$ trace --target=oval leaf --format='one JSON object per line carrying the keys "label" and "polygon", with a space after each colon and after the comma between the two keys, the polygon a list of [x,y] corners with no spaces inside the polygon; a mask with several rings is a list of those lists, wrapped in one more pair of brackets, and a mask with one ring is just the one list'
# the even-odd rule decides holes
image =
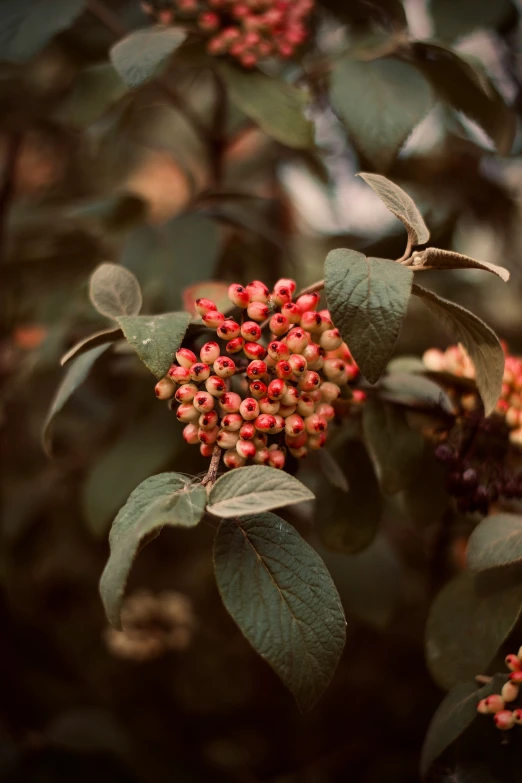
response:
{"label": "oval leaf", "polygon": [[522,584],[502,583],[498,580],[486,585],[478,577],[466,572],[453,579],[442,590],[432,604],[426,630],[426,653],[428,667],[440,687],[449,688],[459,682],[474,678],[476,674],[486,671],[498,650],[512,630],[518,619],[522,608]]}
{"label": "oval leaf", "polygon": [[[408,363],[399,364],[400,360],[388,364],[388,373],[381,380],[379,384],[379,395],[381,399],[424,410],[439,410],[448,415],[454,415],[454,410],[450,399],[444,390],[438,384],[417,372],[425,372],[426,369],[421,360],[415,359],[409,366],[410,371],[400,371],[401,367],[408,370]],[[389,372],[392,366],[400,370],[396,372]]]}
{"label": "oval leaf", "polygon": [[191,479],[177,473],[163,473],[147,479],[134,490],[114,521],[109,538],[111,552],[100,581],[100,592],[108,619],[117,628],[121,628],[120,612],[128,576],[134,560],[144,539],[152,540],[164,525],[179,527],[192,527],[198,524],[203,515],[206,501],[206,492],[201,484],[190,484]]}
{"label": "oval leaf", "polygon": [[219,478],[213,486],[210,493],[208,511],[216,516],[228,518],[254,511],[260,512],[292,504],[314,499],[313,493],[298,480],[284,472],[265,466],[249,466],[232,470]]}
{"label": "oval leaf", "polygon": [[335,324],[340,331],[363,375],[371,383],[375,383],[383,372],[393,352],[409,302],[413,276],[411,269],[389,260],[374,258],[366,258],[363,254],[347,249],[339,249],[329,252],[325,262],[325,287],[328,306]]}
{"label": "oval leaf", "polygon": [[382,175],[366,173],[357,174],[371,187],[391,212],[403,223],[407,230],[410,241],[412,247],[426,243],[429,239],[430,233],[419,211],[412,198],[398,186]]}
{"label": "oval leaf", "polygon": [[230,99],[244,114],[255,122],[264,133],[290,148],[305,148],[312,147],[314,142],[313,124],[304,116],[304,109],[310,100],[307,93],[297,87],[258,71],[251,72],[223,63],[220,66],[220,72],[226,83]]}
{"label": "oval leaf", "polygon": [[58,33],[69,27],[85,8],[85,0],[19,0],[2,0],[1,7],[0,30],[0,61],[21,62],[28,60],[42,50],[47,43]]}
{"label": "oval leaf", "polygon": [[163,377],[167,372],[182,341],[190,320],[190,314],[182,311],[153,316],[122,316],[117,319],[127,340],[141,360],[158,379]]}
{"label": "oval leaf", "polygon": [[478,716],[477,707],[479,701],[494,693],[500,693],[502,686],[507,679],[507,675],[496,675],[491,682],[479,689],[474,683],[461,683],[455,686],[446,696],[439,706],[432,719],[423,746],[421,760],[421,775],[426,775],[434,761],[467,729]]}
{"label": "oval leaf", "polygon": [[217,584],[225,606],[251,645],[270,665],[293,694],[302,712],[311,709],[330,683],[344,647],[346,623],[337,590],[321,558],[299,535],[293,527],[274,514],[264,513],[221,522],[213,548]]}
{"label": "oval leaf", "polygon": [[137,30],[115,44],[110,51],[110,58],[116,70],[123,81],[130,88],[138,87],[160,73],[170,57],[183,42],[186,37],[186,33],[178,28],[172,27],[157,26]]}
{"label": "oval leaf", "polygon": [[522,562],[522,516],[513,514],[501,514],[485,518],[475,529],[471,535],[468,543],[467,554],[468,567],[473,571],[478,572]]}
{"label": "oval leaf", "polygon": [[484,404],[486,416],[493,412],[501,391],[504,369],[504,353],[498,339],[493,331],[475,315],[460,306],[439,297],[430,291],[415,284],[412,287],[412,293],[421,298],[429,310],[449,334],[463,344],[475,367],[477,387]]}
{"label": "oval leaf", "polygon": [[428,248],[422,251],[415,252],[412,257],[412,266],[415,271],[419,271],[431,269],[445,270],[456,269],[478,269],[491,272],[499,277],[505,282],[509,281],[510,274],[508,270],[503,267],[487,262],[478,261],[470,257],[451,251],[434,248]]}
{"label": "oval leaf", "polygon": [[87,352],[92,348],[108,343],[112,343],[123,338],[123,333],[121,329],[116,328],[99,331],[88,336],[71,347],[60,359],[60,364],[63,366],[76,356],[82,355]]}
{"label": "oval leaf", "polygon": [[138,280],[133,273],[118,264],[104,263],[97,268],[91,276],[89,293],[91,301],[97,311],[111,319],[115,319],[123,315],[130,316],[139,314],[142,304],[142,295]]}
{"label": "oval leaf", "polygon": [[50,454],[50,448],[49,427],[54,417],[64,406],[70,397],[74,392],[86,379],[92,367],[101,354],[112,344],[106,341],[101,344],[91,348],[86,352],[76,358],[74,362],[69,366],[52,402],[42,429],[42,442],[45,450]]}
{"label": "oval leaf", "polygon": [[355,60],[346,56],[333,64],[330,93],[332,104],[346,128],[356,148],[372,166],[380,170],[387,170],[412,131],[428,113],[434,104],[431,88],[424,76],[412,64],[393,58],[381,58],[364,62]]}

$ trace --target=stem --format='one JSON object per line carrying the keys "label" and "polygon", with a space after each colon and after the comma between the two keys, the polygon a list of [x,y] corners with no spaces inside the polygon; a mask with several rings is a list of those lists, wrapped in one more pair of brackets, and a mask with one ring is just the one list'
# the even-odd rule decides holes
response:
{"label": "stem", "polygon": [[202,485],[207,488],[207,494],[209,493],[216,480],[222,453],[222,449],[216,444],[214,448],[210,464],[206,475],[202,481]]}
{"label": "stem", "polygon": [[408,233],[408,239],[406,248],[404,252],[403,256],[396,260],[397,263],[400,263],[405,265],[409,265],[411,252],[413,245],[411,239]]}
{"label": "stem", "polygon": [[474,678],[477,683],[482,685],[489,684],[494,679],[490,676],[484,675],[478,675]]}

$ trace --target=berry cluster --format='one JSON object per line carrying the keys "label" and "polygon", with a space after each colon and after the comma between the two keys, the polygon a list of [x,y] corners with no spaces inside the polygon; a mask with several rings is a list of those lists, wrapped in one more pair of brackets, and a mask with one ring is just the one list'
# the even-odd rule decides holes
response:
{"label": "berry cluster", "polygon": [[[340,388],[356,377],[359,371],[327,310],[316,311],[320,294],[313,292],[299,296],[293,301],[296,285],[293,280],[281,279],[271,292],[261,281],[254,281],[245,287],[233,283],[228,290],[229,299],[240,311],[242,317],[236,320],[218,311],[215,304],[207,299],[196,299],[196,308],[205,325],[216,330],[218,341],[207,342],[199,349],[199,357],[190,349],[181,347],[176,354],[176,361],[156,387],[156,397],[177,404],[177,418],[186,425],[182,434],[189,444],[199,444],[202,455],[210,457],[216,444],[224,450],[224,464],[230,468],[243,466],[247,460],[281,469],[285,466],[287,449],[295,458],[305,457],[309,449],[319,449],[325,445],[328,422],[334,418],[335,412],[332,404],[340,393]],[[262,341],[263,326],[270,327],[271,335],[265,346]]]}
{"label": "berry cluster", "polygon": [[[504,420],[509,430],[509,439],[512,444],[522,447],[522,359],[507,354],[505,347],[505,365],[501,395],[496,406],[496,411]],[[459,345],[449,347],[445,352],[435,349],[429,349],[423,356],[424,363],[429,370],[437,372],[446,372],[458,377],[474,379],[475,369],[463,347]],[[464,410],[473,411],[477,406],[477,399],[475,394],[462,394],[459,401],[461,406]]]}
{"label": "berry cluster", "polygon": [[511,654],[507,656],[505,660],[506,664],[510,670],[509,680],[505,683],[500,694],[493,694],[479,702],[477,709],[480,714],[492,714],[497,728],[505,731],[513,728],[517,724],[522,725],[522,708],[506,709],[506,704],[513,706],[519,697],[520,687],[522,684],[522,646],[517,655]]}
{"label": "berry cluster", "polygon": [[286,58],[292,57],[297,49],[308,37],[306,22],[314,6],[314,0],[171,0],[160,2],[143,2],[141,8],[158,22],[167,25],[195,20],[199,31],[208,36],[207,51],[213,55],[229,55],[246,68],[251,68],[261,59],[271,56]]}

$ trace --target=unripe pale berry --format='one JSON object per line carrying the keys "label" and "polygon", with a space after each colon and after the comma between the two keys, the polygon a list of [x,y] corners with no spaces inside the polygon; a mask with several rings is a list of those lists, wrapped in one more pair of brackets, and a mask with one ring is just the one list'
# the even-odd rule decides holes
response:
{"label": "unripe pale berry", "polygon": [[346,365],[344,361],[334,358],[325,359],[323,370],[326,377],[331,381],[342,385],[341,381],[346,370]]}
{"label": "unripe pale berry", "polygon": [[283,405],[287,406],[292,405],[296,405],[299,399],[300,394],[297,388],[289,385],[280,401]]}
{"label": "unripe pale berry", "polygon": [[234,362],[231,358],[223,356],[219,356],[216,360],[213,365],[214,372],[221,378],[228,378],[235,374],[236,367]]}
{"label": "unripe pale berry", "polygon": [[260,281],[256,280],[250,283],[245,287],[250,296],[250,301],[252,302],[265,303],[265,305],[268,301],[270,293],[266,285]]}
{"label": "unripe pale berry", "polygon": [[321,329],[322,321],[321,317],[316,311],[307,311],[302,314],[300,324],[303,329],[309,332],[317,332]]}
{"label": "unripe pale berry", "polygon": [[513,712],[509,710],[501,710],[495,714],[493,719],[498,729],[503,730],[509,730],[513,728],[515,722],[514,719]]}
{"label": "unripe pale berry", "polygon": [[267,389],[267,396],[275,400],[280,400],[286,392],[287,386],[285,382],[281,379],[277,378],[270,382]]}
{"label": "unripe pale berry", "polygon": [[249,397],[243,400],[240,405],[239,411],[243,418],[247,421],[251,421],[256,419],[260,412],[260,407],[258,401],[254,398]]}
{"label": "unripe pale berry", "polygon": [[209,430],[204,429],[200,427],[198,431],[198,437],[201,442],[207,445],[212,445],[216,442],[219,432],[219,427],[216,426]]}
{"label": "unripe pale berry", "polygon": [[244,421],[242,417],[239,413],[229,413],[224,415],[221,421],[221,425],[222,429],[232,432],[238,432],[240,429]]}
{"label": "unripe pale berry", "polygon": [[488,713],[493,714],[498,711],[503,710],[505,705],[503,699],[500,694],[493,694],[483,700],[483,701]]}
{"label": "unripe pale berry", "polygon": [[324,350],[318,345],[314,343],[307,345],[302,353],[308,364],[309,369],[318,370],[322,368],[324,364]]}
{"label": "unripe pale berry", "polygon": [[254,464],[267,465],[269,464],[270,453],[269,450],[266,446],[262,446],[257,449],[253,459]]}
{"label": "unripe pale berry", "polygon": [[[320,311],[318,314],[321,318],[321,324],[317,330],[317,334],[322,336],[323,332],[334,330],[334,326],[332,321],[330,317],[324,317]],[[342,337],[341,339],[341,345],[342,343]]]}
{"label": "unripe pale berry", "polygon": [[341,346],[343,341],[341,335],[337,329],[330,329],[323,332],[321,335],[319,343],[322,348],[328,351],[335,350]]}
{"label": "unripe pale berry", "polygon": [[226,450],[223,456],[223,461],[227,468],[238,468],[244,466],[246,461],[243,457],[240,456],[235,449]]}
{"label": "unripe pale berry", "polygon": [[338,385],[331,382],[326,382],[321,385],[321,397],[326,403],[330,403],[336,400],[340,393],[340,389]]}
{"label": "unripe pale berry", "polygon": [[210,374],[210,367],[206,364],[201,362],[197,362],[192,365],[189,371],[191,380],[195,381],[197,383],[205,381],[209,378]]}
{"label": "unripe pale berry", "polygon": [[200,351],[200,357],[201,361],[209,365],[213,363],[220,355],[221,351],[220,347],[218,343],[213,341],[209,341],[203,345]]}
{"label": "unripe pale berry", "polygon": [[286,343],[290,352],[298,354],[303,354],[305,349],[308,345],[309,339],[304,329],[300,327],[293,327],[288,334],[286,338]]}
{"label": "unripe pale berry", "polygon": [[259,377],[263,377],[267,371],[267,366],[265,362],[261,360],[253,360],[248,366],[246,370],[246,374],[250,379],[254,379]]}
{"label": "unripe pale berry", "polygon": [[289,358],[290,354],[290,350],[288,345],[281,341],[273,340],[268,345],[268,353],[271,358],[275,361],[284,360]]}
{"label": "unripe pale berry", "polygon": [[176,360],[180,366],[190,369],[191,365],[197,362],[197,357],[195,353],[190,350],[186,348],[180,348],[176,353]]}
{"label": "unripe pale berry", "polygon": [[280,405],[280,408],[278,412],[282,417],[286,419],[289,415],[290,416],[296,412],[296,406],[295,404],[293,405]]}
{"label": "unripe pale berry", "polygon": [[201,443],[200,446],[200,453],[201,453],[203,457],[207,457],[207,458],[212,456],[214,446],[211,444]]}
{"label": "unripe pale berry", "polygon": [[255,419],[254,423],[258,431],[263,432],[270,432],[276,425],[276,420],[274,415],[266,414],[261,414]]}
{"label": "unripe pale berry", "polygon": [[259,399],[259,408],[261,413],[264,413],[274,415],[279,412],[280,405],[279,401],[270,398],[267,396]]}
{"label": "unripe pale berry", "polygon": [[315,310],[320,298],[318,292],[313,292],[308,294],[304,294],[296,300],[296,304],[302,313],[313,310]]}
{"label": "unripe pale berry", "polygon": [[265,396],[266,396],[267,392],[267,387],[265,383],[261,381],[257,380],[252,382],[249,386],[250,395],[256,399],[260,399]]}
{"label": "unripe pale berry", "polygon": [[332,420],[335,416],[335,412],[334,408],[330,404],[321,402],[316,405],[315,412],[321,416],[323,416],[327,421]]}
{"label": "unripe pale berry", "polygon": [[518,696],[519,692],[519,687],[517,684],[507,681],[503,686],[501,691],[501,695],[505,703],[510,702],[516,700]]}
{"label": "unripe pale berry", "polygon": [[321,381],[320,376],[314,371],[308,370],[299,378],[298,385],[300,390],[307,392],[312,392],[320,387]]}
{"label": "unripe pale berry", "polygon": [[184,367],[178,365],[172,364],[168,371],[168,377],[172,379],[175,383],[182,384],[187,383],[190,379],[190,374],[188,369]]}
{"label": "unripe pale berry", "polygon": [[174,381],[169,377],[165,377],[158,381],[155,387],[155,393],[157,398],[161,400],[166,400],[170,399],[175,395],[176,389],[176,385]]}
{"label": "unripe pale berry", "polygon": [[239,455],[245,459],[250,459],[254,457],[256,453],[256,448],[254,444],[251,440],[245,440],[239,439],[236,444],[236,450]]}
{"label": "unripe pale berry", "polygon": [[254,438],[256,434],[256,429],[255,424],[251,421],[247,421],[240,427],[239,434],[240,438],[246,440],[250,440]]}
{"label": "unripe pale berry", "polygon": [[291,354],[288,360],[290,364],[295,375],[301,375],[307,370],[308,366],[306,360],[302,354]]}
{"label": "unripe pale berry", "polygon": [[225,318],[224,314],[216,310],[212,310],[203,315],[202,319],[206,325],[212,328],[217,328],[220,324],[224,322]]}
{"label": "unripe pale berry", "polygon": [[214,397],[210,393],[201,391],[196,394],[193,400],[193,404],[196,409],[202,413],[206,413],[214,409]]}
{"label": "unripe pale berry", "polygon": [[194,422],[199,419],[200,413],[191,403],[183,403],[178,406],[176,413],[176,415],[179,421],[186,422]]}
{"label": "unripe pale berry", "polygon": [[275,368],[276,375],[281,379],[286,380],[291,378],[293,374],[293,370],[291,365],[288,360],[281,360],[276,363]]}
{"label": "unripe pale berry", "polygon": [[217,413],[214,409],[208,412],[202,413],[198,421],[199,427],[206,430],[210,430],[214,428],[218,423],[219,418]]}
{"label": "unripe pale berry", "polygon": [[324,447],[327,437],[325,432],[321,432],[321,433],[310,435],[308,441],[308,447],[313,450],[318,450]]}
{"label": "unripe pale berry", "polygon": [[296,436],[302,433],[305,428],[305,424],[303,419],[300,415],[296,414],[292,414],[286,418],[285,423],[285,433],[291,436]]}
{"label": "unripe pale berry", "polygon": [[226,449],[234,449],[239,439],[239,433],[222,429],[218,433],[217,439],[217,443],[221,448]]}
{"label": "unripe pale berry", "polygon": [[307,446],[303,446],[299,448],[293,448],[289,447],[289,451],[292,456],[298,459],[301,459],[307,456],[308,452]]}
{"label": "unripe pale berry", "polygon": [[256,429],[256,433],[253,439],[254,444],[258,449],[266,446],[268,441],[268,436],[264,433],[263,433]]}
{"label": "unripe pale berry", "polygon": [[216,307],[215,303],[208,299],[204,298],[198,298],[195,302],[195,308],[198,313],[203,316],[210,311],[216,311]]}
{"label": "unripe pale berry", "polygon": [[264,321],[268,317],[269,313],[269,309],[267,305],[259,301],[253,301],[248,305],[247,312],[249,318],[255,321],[259,322]]}
{"label": "unripe pale berry", "polygon": [[222,339],[227,340],[231,340],[240,336],[240,325],[232,319],[226,319],[217,327],[217,335]]}
{"label": "unripe pale berry", "polygon": [[510,671],[518,671],[522,670],[522,663],[517,655],[510,654],[505,657],[505,662]]}
{"label": "unripe pale berry", "polygon": [[180,386],[177,390],[174,396],[177,402],[182,403],[187,403],[192,401],[199,390],[195,383],[187,383]]}
{"label": "unripe pale berry", "polygon": [[275,414],[274,417],[275,421],[275,425],[270,429],[270,434],[277,434],[283,431],[285,425],[285,421],[283,417],[279,414]]}
{"label": "unripe pale berry", "polygon": [[220,398],[226,391],[226,384],[223,379],[216,375],[212,375],[205,381],[205,387],[208,392],[214,397]]}
{"label": "unripe pale berry", "polygon": [[283,451],[278,449],[276,450],[270,450],[268,462],[269,466],[278,469],[283,469],[285,464],[285,455]]}
{"label": "unripe pale berry", "polygon": [[220,408],[226,413],[238,413],[241,403],[241,399],[240,395],[234,392],[227,392],[220,398],[219,402]]}
{"label": "unripe pale berry", "polygon": [[246,309],[250,301],[250,296],[247,290],[243,286],[234,283],[229,286],[228,291],[228,296],[231,302],[239,308]]}
{"label": "unripe pale berry", "polygon": [[288,320],[290,324],[295,324],[299,323],[302,315],[300,310],[295,303],[290,302],[285,304],[281,307],[281,312]]}
{"label": "unripe pale berry", "polygon": [[189,423],[184,427],[183,432],[183,437],[186,442],[191,445],[196,445],[199,441],[198,433],[199,429],[198,425],[194,423]]}
{"label": "unripe pale berry", "polygon": [[225,349],[227,353],[233,353],[231,354],[237,353],[242,350],[245,344],[244,338],[240,337],[236,337],[228,342]]}
{"label": "unripe pale berry", "polygon": [[241,327],[241,336],[248,342],[256,342],[260,339],[261,335],[261,329],[259,325],[253,321],[245,321]]}
{"label": "unripe pale berry", "polygon": [[243,346],[243,350],[245,354],[248,358],[252,360],[257,359],[261,360],[265,358],[266,354],[266,350],[263,346],[258,343],[252,342],[254,343],[247,343]]}
{"label": "unripe pale berry", "polygon": [[314,413],[304,419],[305,426],[307,433],[314,434],[322,432],[327,428],[327,422],[325,418],[316,413]]}
{"label": "unripe pale berry", "polygon": [[300,448],[306,445],[308,441],[309,437],[307,432],[303,430],[303,432],[296,436],[285,434],[285,443],[290,447],[294,449]]}
{"label": "unripe pale berry", "polygon": [[275,313],[270,319],[269,323],[269,327],[272,333],[277,336],[281,336],[287,333],[289,329],[290,325],[289,321],[284,315],[280,313]]}

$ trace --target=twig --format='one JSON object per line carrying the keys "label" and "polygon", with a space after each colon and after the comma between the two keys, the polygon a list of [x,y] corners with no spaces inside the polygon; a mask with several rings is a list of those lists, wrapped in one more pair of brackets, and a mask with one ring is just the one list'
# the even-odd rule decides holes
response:
{"label": "twig", "polygon": [[476,675],[475,680],[478,684],[485,685],[491,683],[493,679],[491,676],[483,675]]}
{"label": "twig", "polygon": [[202,485],[207,488],[207,493],[209,493],[212,487],[216,480],[220,462],[221,458],[222,450],[218,445],[215,445],[214,448],[209,468],[206,475],[202,481]]}
{"label": "twig", "polygon": [[13,130],[8,137],[6,148],[6,154],[4,170],[2,182],[0,188],[0,263],[4,262],[5,250],[5,239],[7,222],[9,210],[14,193],[16,174],[16,168],[22,142],[22,133]]}
{"label": "twig", "polygon": [[411,261],[410,257],[413,245],[412,244],[411,238],[408,234],[408,239],[406,248],[403,255],[395,262],[400,263],[406,265],[410,265]]}

